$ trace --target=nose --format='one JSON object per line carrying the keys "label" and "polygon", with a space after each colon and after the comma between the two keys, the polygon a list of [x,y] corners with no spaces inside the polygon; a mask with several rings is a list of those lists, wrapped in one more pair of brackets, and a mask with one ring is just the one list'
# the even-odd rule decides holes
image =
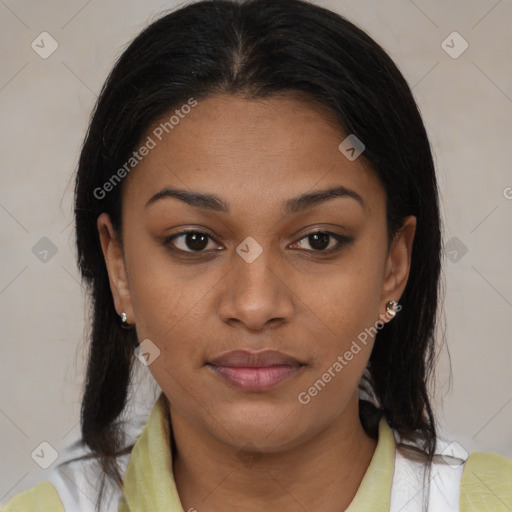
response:
{"label": "nose", "polygon": [[275,258],[271,262],[270,251],[265,250],[253,261],[249,263],[236,253],[233,254],[232,270],[228,274],[223,282],[222,292],[219,304],[219,316],[225,322],[231,325],[242,324],[249,330],[260,330],[277,326],[283,323],[289,322],[294,312],[294,306],[292,288],[290,281],[290,277],[277,262]]}

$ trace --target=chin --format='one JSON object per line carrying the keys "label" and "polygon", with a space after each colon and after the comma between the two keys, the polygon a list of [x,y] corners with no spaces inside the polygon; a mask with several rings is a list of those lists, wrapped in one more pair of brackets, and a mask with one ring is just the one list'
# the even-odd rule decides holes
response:
{"label": "chin", "polygon": [[215,432],[215,436],[227,444],[241,448],[246,445],[252,445],[262,452],[271,453],[285,450],[296,446],[305,438],[307,429],[303,421],[308,419],[299,416],[300,409],[295,409],[295,415],[290,407],[258,403],[240,405],[230,404],[226,407],[215,407],[216,414],[215,421],[208,421]]}

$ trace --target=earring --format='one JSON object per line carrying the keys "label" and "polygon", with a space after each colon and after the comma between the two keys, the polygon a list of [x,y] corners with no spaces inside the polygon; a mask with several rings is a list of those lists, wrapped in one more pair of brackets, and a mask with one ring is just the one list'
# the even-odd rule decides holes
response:
{"label": "earring", "polygon": [[123,311],[120,316],[121,316],[121,326],[126,329],[130,329],[131,327],[131,326],[127,321],[127,314]]}
{"label": "earring", "polygon": [[389,301],[386,305],[386,309],[387,313],[393,317],[395,316],[398,310],[399,303],[395,301]]}

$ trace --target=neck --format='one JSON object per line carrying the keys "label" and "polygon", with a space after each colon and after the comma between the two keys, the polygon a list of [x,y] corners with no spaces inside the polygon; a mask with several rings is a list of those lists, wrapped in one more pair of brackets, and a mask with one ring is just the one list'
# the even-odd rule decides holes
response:
{"label": "neck", "polygon": [[357,395],[345,411],[332,423],[309,439],[286,451],[241,456],[240,447],[230,446],[191,425],[171,407],[171,424],[177,452],[173,454],[173,471],[176,484],[184,510],[197,510],[201,512],[216,512],[230,508],[252,512],[277,509],[283,512],[306,510],[313,512],[338,512],[347,508],[353,499],[371,461],[377,442],[366,434],[359,420]]}

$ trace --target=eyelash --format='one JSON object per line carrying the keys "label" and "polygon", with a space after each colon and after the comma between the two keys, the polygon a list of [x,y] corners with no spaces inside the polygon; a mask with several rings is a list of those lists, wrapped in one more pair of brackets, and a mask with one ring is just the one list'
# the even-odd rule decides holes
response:
{"label": "eyelash", "polygon": [[[332,255],[340,251],[345,246],[349,245],[354,241],[354,237],[349,237],[328,231],[316,230],[318,231],[313,231],[300,238],[295,244],[315,234],[321,234],[328,235],[333,238],[338,242],[337,246],[328,250],[314,250],[300,249],[298,250],[325,255]],[[198,230],[186,230],[188,231],[183,231],[166,238],[162,242],[162,244],[174,252],[196,255],[203,255],[213,251],[194,251],[179,249],[171,246],[175,239],[188,234],[194,234],[203,235],[207,237],[211,240],[215,241],[210,235],[205,232]]]}

